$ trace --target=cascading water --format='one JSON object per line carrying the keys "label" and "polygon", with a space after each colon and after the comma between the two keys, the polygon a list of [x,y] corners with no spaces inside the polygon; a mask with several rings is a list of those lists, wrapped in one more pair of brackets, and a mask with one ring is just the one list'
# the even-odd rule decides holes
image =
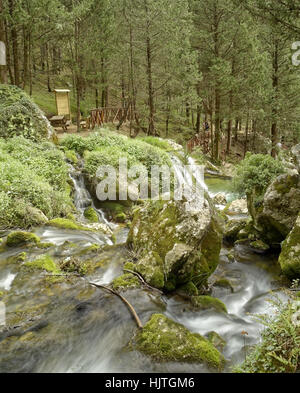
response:
{"label": "cascading water", "polygon": [[[197,372],[208,371],[204,366],[176,363],[157,363],[138,352],[124,350],[135,331],[135,326],[127,309],[118,298],[89,286],[85,280],[78,278],[48,287],[42,273],[21,271],[18,266],[12,267],[7,261],[8,257],[19,254],[23,249],[14,249],[0,255],[0,290],[8,290],[10,295],[7,307],[8,317],[15,314],[15,308],[31,309],[37,306],[41,314],[29,324],[34,324],[31,331],[27,325],[11,330],[0,331],[0,372],[189,372]],[[249,250],[238,247],[234,262],[230,263],[227,257],[228,251],[224,247],[220,259],[220,265],[215,275],[230,281],[233,290],[214,288],[213,295],[223,301],[228,310],[228,315],[211,310],[195,312],[189,308],[189,303],[177,296],[167,297],[144,290],[135,290],[126,292],[126,297],[134,306],[143,323],[147,321],[153,313],[164,313],[169,317],[183,324],[192,331],[205,335],[214,330],[226,340],[224,355],[229,361],[228,366],[243,360],[245,353],[245,339],[241,331],[247,331],[246,345],[252,345],[258,342],[262,327],[248,314],[271,312],[271,307],[266,300],[271,289],[277,289],[275,277],[268,268],[273,262],[270,257],[255,255]],[[65,244],[66,240],[83,250],[88,246],[95,243],[101,245],[110,244],[107,236],[92,232],[60,230],[56,228],[40,228],[35,232],[41,236],[43,241],[56,244],[52,255],[72,257],[74,251],[73,246]],[[127,257],[125,247],[121,245],[112,247],[105,246],[99,255],[100,268],[87,279],[99,284],[108,284],[116,277],[122,274],[122,266]],[[75,193],[75,204],[83,221],[83,213],[86,206],[94,205],[91,197],[85,186],[82,174],[71,168],[71,177],[74,183]],[[191,174],[184,177],[181,162],[173,156],[174,169],[177,177],[191,185]],[[101,221],[110,226],[101,210],[97,210]],[[26,250],[31,258],[35,251]],[[192,168],[196,169],[195,163],[189,159]]]}

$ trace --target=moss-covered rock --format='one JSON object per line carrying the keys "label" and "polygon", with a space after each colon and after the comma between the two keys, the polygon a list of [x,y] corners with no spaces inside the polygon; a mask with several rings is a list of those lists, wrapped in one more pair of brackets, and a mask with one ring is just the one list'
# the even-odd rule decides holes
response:
{"label": "moss-covered rock", "polygon": [[125,274],[115,279],[114,280],[112,284],[113,289],[117,291],[122,290],[134,289],[142,287],[141,286],[141,284],[138,278],[134,275],[129,273],[130,274]]}
{"label": "moss-covered rock", "polygon": [[99,218],[96,212],[92,207],[87,207],[84,212],[84,216],[89,222],[93,223],[97,223],[99,222]]}
{"label": "moss-covered rock", "polygon": [[155,287],[171,291],[188,283],[193,282],[199,288],[206,284],[208,278],[214,271],[218,265],[222,239],[222,221],[214,209],[213,204],[205,200],[203,207],[196,211],[187,209],[184,202],[158,200],[147,202],[134,213],[134,217],[128,238],[128,246],[134,249],[139,255],[139,259],[135,267],[137,272],[141,274],[149,284]]}
{"label": "moss-covered rock", "polygon": [[267,252],[270,248],[270,246],[262,241],[261,240],[257,240],[255,241],[250,243],[251,248],[256,252],[259,253],[263,253]]}
{"label": "moss-covered rock", "polygon": [[215,280],[214,287],[216,287],[230,289],[231,293],[232,292],[233,294],[234,290],[232,283],[228,279],[224,278],[221,278],[216,281]]}
{"label": "moss-covered rock", "polygon": [[61,218],[57,218],[52,220],[51,220],[46,224],[49,226],[50,226],[62,229],[79,230],[89,231],[93,231],[92,229],[85,226],[79,224],[73,221],[73,220]]}
{"label": "moss-covered rock", "polygon": [[175,322],[160,314],[154,314],[142,330],[137,333],[136,340],[136,348],[143,353],[151,357],[157,361],[175,361],[182,362],[203,363],[211,367],[221,370],[224,365],[224,358],[220,352],[207,340],[198,334],[192,333],[182,325]]}
{"label": "moss-covered rock", "polygon": [[227,309],[224,303],[220,300],[219,299],[208,296],[196,296],[192,298],[192,303],[195,308],[199,310],[215,309],[216,311],[223,312],[227,313]]}
{"label": "moss-covered rock", "polygon": [[189,282],[178,289],[178,293],[181,294],[189,296],[197,296],[198,294],[198,290],[194,283],[193,282]]}
{"label": "moss-covered rock", "polygon": [[294,227],[286,239],[282,244],[282,249],[281,253],[279,257],[279,261],[281,268],[283,272],[287,277],[291,279],[295,279],[300,278],[300,215],[299,215],[296,222]]}
{"label": "moss-covered rock", "polygon": [[29,268],[35,269],[42,270],[56,274],[60,274],[60,270],[57,266],[53,259],[48,255],[45,255],[33,261],[27,262],[23,265]]}
{"label": "moss-covered rock", "polygon": [[224,235],[224,239],[228,242],[232,243],[237,240],[239,232],[243,229],[244,229],[247,223],[247,220],[245,219],[241,219],[243,220],[231,220],[226,223]]}
{"label": "moss-covered rock", "polygon": [[36,235],[32,233],[28,232],[17,231],[11,233],[7,236],[6,245],[8,247],[18,247],[31,245],[40,243],[40,238]]}
{"label": "moss-covered rock", "polygon": [[260,233],[261,240],[270,245],[282,242],[293,228],[300,210],[300,174],[295,170],[287,173],[276,178],[266,191],[261,206],[252,206],[252,214],[256,228]]}
{"label": "moss-covered rock", "polygon": [[222,351],[226,345],[226,341],[217,333],[213,331],[211,333],[210,331],[207,335],[208,340],[218,349]]}

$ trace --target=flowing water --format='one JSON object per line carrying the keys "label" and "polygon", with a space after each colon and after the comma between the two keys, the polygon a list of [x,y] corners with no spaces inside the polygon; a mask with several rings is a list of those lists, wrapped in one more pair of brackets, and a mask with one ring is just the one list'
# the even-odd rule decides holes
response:
{"label": "flowing water", "polygon": [[[103,211],[97,210],[101,222],[105,224],[116,233],[117,245],[112,245],[110,234],[104,235],[100,232],[74,231],[46,227],[35,229],[43,242],[50,242],[54,244],[48,253],[55,258],[70,258],[94,244],[101,246],[96,255],[100,262],[99,267],[87,280],[76,277],[54,283],[42,272],[30,272],[9,258],[25,250],[18,248],[0,254],[0,291],[6,291],[5,300],[7,318],[6,325],[0,332],[0,372],[203,372],[208,370],[202,365],[176,363],[157,363],[140,353],[129,348],[128,343],[136,331],[136,327],[131,315],[119,298],[89,285],[86,280],[101,284],[108,284],[122,273],[122,266],[127,257],[125,243],[128,231],[108,222]],[[254,254],[247,248],[239,246],[235,249],[235,260],[231,263],[227,257],[229,251],[226,247],[222,249],[219,266],[214,277],[229,279],[233,289],[213,288],[212,294],[224,302],[228,310],[228,315],[209,310],[196,312],[190,308],[189,303],[178,296],[165,296],[143,289],[127,291],[125,296],[132,303],[144,324],[153,313],[164,313],[169,317],[183,324],[192,331],[205,335],[212,331],[218,332],[226,341],[224,355],[228,361],[226,369],[228,372],[231,366],[243,360],[248,347],[258,342],[262,327],[250,314],[273,312],[267,300],[270,296],[270,290],[277,290],[279,286],[276,275],[276,258],[271,256],[261,256]],[[83,211],[88,206],[95,204],[85,186],[82,175],[72,167],[71,172],[75,190],[74,196],[80,219],[84,221]],[[228,181],[220,180],[223,184],[218,186],[218,190],[230,194]],[[46,252],[42,250],[26,250],[30,259]],[[209,191],[213,196],[216,189],[207,181]],[[242,331],[246,331],[248,335],[243,337]]]}

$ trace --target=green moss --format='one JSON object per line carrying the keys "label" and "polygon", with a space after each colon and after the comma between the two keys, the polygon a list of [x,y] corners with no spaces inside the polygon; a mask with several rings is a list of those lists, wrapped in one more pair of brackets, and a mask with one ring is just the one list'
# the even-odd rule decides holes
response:
{"label": "green moss", "polygon": [[128,270],[135,271],[135,264],[131,262],[126,262],[124,265],[124,270]]}
{"label": "green moss", "polygon": [[118,291],[119,290],[125,290],[138,288],[142,285],[141,284],[138,278],[132,274],[125,274],[115,279],[112,284],[113,289]]}
{"label": "green moss", "polygon": [[227,279],[223,278],[218,280],[214,283],[214,285],[215,287],[226,288],[230,289],[233,294],[234,290],[234,289],[231,282]]}
{"label": "green moss", "polygon": [[25,252],[23,252],[15,256],[10,257],[8,260],[9,263],[19,263],[24,262],[27,258],[27,253]]}
{"label": "green moss", "polygon": [[92,231],[94,231],[77,223],[71,220],[62,218],[57,218],[48,222],[47,225],[50,226],[59,228],[64,229],[77,230]]}
{"label": "green moss", "polygon": [[197,296],[198,294],[198,290],[194,283],[192,282],[190,282],[180,287],[179,290],[180,293],[183,293],[189,296]]}
{"label": "green moss", "polygon": [[89,222],[94,223],[98,223],[99,221],[98,214],[97,216],[96,210],[91,207],[87,207],[84,212],[84,216]]}
{"label": "green moss", "polygon": [[37,244],[37,247],[41,249],[47,249],[55,246],[55,244],[51,243],[41,243]]}
{"label": "green moss", "polygon": [[282,270],[285,275],[290,279],[295,279],[300,278],[300,214],[293,229],[290,233],[286,239],[282,244],[282,249],[281,253],[279,257],[279,262]]}
{"label": "green moss", "polygon": [[76,165],[78,163],[78,159],[77,156],[75,152],[71,150],[67,150],[66,152],[65,150],[65,155],[68,161],[74,165]]}
{"label": "green moss", "polygon": [[216,298],[215,298],[208,296],[194,296],[196,297],[192,297],[192,303],[194,307],[200,310],[213,309],[217,310],[215,311],[223,312],[227,313],[227,309],[223,302]]}
{"label": "green moss", "polygon": [[105,202],[100,206],[111,216],[112,220],[118,223],[123,223],[127,220],[129,211],[127,206],[126,208],[126,206],[116,202]]}
{"label": "green moss", "polygon": [[223,349],[226,345],[226,341],[217,333],[213,331],[211,332],[209,332],[207,336],[208,340],[217,348],[220,350],[224,350]]}
{"label": "green moss", "polygon": [[32,233],[28,232],[17,231],[9,234],[7,238],[6,243],[7,247],[14,247],[31,245],[40,243],[40,238],[36,235]]}
{"label": "green moss", "polygon": [[142,330],[137,333],[136,340],[136,346],[138,350],[158,361],[174,361],[181,362],[204,363],[211,367],[221,370],[224,364],[224,358],[220,353],[208,340],[204,339],[201,335],[192,333],[183,326],[169,319],[165,316],[161,314],[154,314]]}
{"label": "green moss", "polygon": [[57,274],[59,274],[61,272],[59,268],[57,266],[54,261],[50,256],[46,255],[43,256],[35,260],[30,262],[26,262],[25,265],[26,267],[34,269],[45,270],[52,273]]}
{"label": "green moss", "polygon": [[256,240],[256,241],[250,243],[250,246],[256,250],[263,252],[265,252],[269,250],[270,248],[270,246],[265,243],[264,242],[260,240]]}

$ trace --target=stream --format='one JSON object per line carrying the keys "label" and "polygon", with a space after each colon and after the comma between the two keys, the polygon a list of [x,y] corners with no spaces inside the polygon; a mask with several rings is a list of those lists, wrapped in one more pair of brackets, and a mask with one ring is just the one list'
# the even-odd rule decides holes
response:
{"label": "stream", "polygon": [[[45,250],[28,250],[17,248],[0,254],[0,291],[8,291],[5,300],[7,321],[6,326],[0,329],[0,372],[122,372],[207,372],[206,367],[198,364],[168,363],[157,363],[137,351],[130,349],[128,345],[136,327],[128,310],[117,297],[90,286],[85,280],[77,277],[53,283],[47,282],[43,272],[30,272],[11,262],[10,258],[25,250],[32,259],[40,255],[45,254]],[[127,291],[125,296],[132,304],[144,324],[153,313],[163,313],[172,319],[184,325],[193,332],[205,335],[212,331],[216,332],[227,341],[223,353],[227,360],[226,371],[230,371],[233,365],[242,362],[249,347],[259,342],[262,327],[252,315],[259,313],[272,313],[272,307],[268,301],[270,291],[278,289],[276,257],[271,255],[264,256],[255,254],[244,246],[235,247],[235,260],[230,262],[227,256],[230,250],[224,246],[220,256],[220,264],[214,276],[229,279],[233,289],[223,288],[213,288],[212,294],[224,302],[228,310],[228,315],[210,310],[195,312],[184,299],[178,296],[163,296],[147,290],[135,290]],[[108,284],[116,277],[122,274],[122,266],[127,257],[125,245],[128,230],[109,222],[101,209],[96,209],[100,221],[116,234],[117,244],[113,244],[110,235],[94,232],[67,230],[47,227],[37,228],[35,232],[43,242],[50,242],[54,245],[46,252],[54,258],[70,258],[96,243],[100,248],[97,253],[99,268],[87,280],[100,284]],[[82,174],[71,167],[70,174],[74,184],[75,192],[74,197],[80,220],[84,222],[83,212],[85,207],[95,204],[85,186]],[[230,181],[214,177],[208,177],[205,182],[212,197],[218,192],[224,192],[229,200],[233,197],[230,191]],[[278,295],[284,299],[284,294],[279,291]],[[246,339],[241,333],[247,331]]]}

